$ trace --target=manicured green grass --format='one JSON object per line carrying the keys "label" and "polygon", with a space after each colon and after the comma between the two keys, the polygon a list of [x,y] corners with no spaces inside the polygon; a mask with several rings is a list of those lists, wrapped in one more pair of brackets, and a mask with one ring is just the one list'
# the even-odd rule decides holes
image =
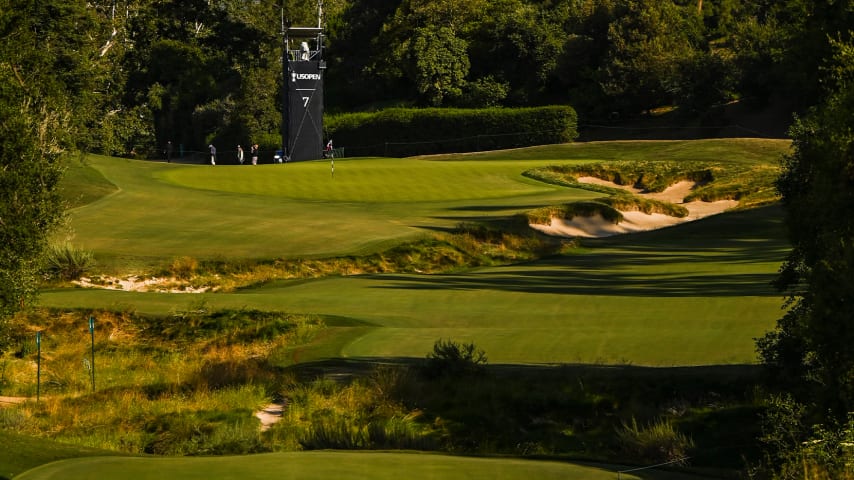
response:
{"label": "manicured green grass", "polygon": [[[128,480],[159,480],[165,478],[185,480],[196,479],[263,479],[276,478],[312,480],[342,479],[367,479],[376,480],[405,478],[410,479],[476,480],[523,479],[610,480],[616,477],[616,467],[596,467],[564,463],[527,460],[475,458],[422,454],[324,451],[320,452],[264,454],[249,456],[206,458],[125,458],[106,457],[82,458],[45,465],[14,477],[23,480],[121,478]],[[626,479],[689,479],[698,477],[645,470],[642,478],[628,473],[621,476]]]}
{"label": "manicured green grass", "polygon": [[[655,232],[584,241],[580,252],[520,265],[485,268],[454,275],[370,275],[276,282],[227,294],[151,294],[62,288],[42,294],[43,306],[132,309],[152,313],[169,313],[204,298],[211,308],[252,308],[339,317],[354,326],[335,326],[335,348],[325,345],[313,351],[320,357],[423,357],[438,337],[470,341],[485,349],[493,363],[629,363],[645,365],[747,364],[755,361],[753,339],[772,327],[780,315],[781,297],[769,287],[787,250],[779,207],[730,213]],[[93,250],[100,264],[123,273],[135,265],[162,264],[177,255],[220,259],[328,256],[367,252],[464,221],[487,221],[550,204],[599,196],[593,192],[539,183],[521,174],[539,165],[608,160],[714,161],[772,165],[788,148],[788,141],[725,139],[721,140],[568,144],[499,152],[414,159],[338,159],[333,179],[327,161],[263,166],[192,166],[92,157],[91,164],[122,191],[73,211],[74,245]]]}
{"label": "manicured green grass", "polygon": [[590,198],[592,193],[547,185],[524,178],[521,174],[528,166],[543,165],[548,162],[514,162],[455,164],[417,160],[337,160],[335,180],[329,177],[328,164],[317,162],[284,165],[248,166],[186,166],[93,157],[91,163],[122,190],[116,194],[74,211],[71,224],[74,245],[93,251],[102,269],[117,271],[135,265],[160,265],[177,256],[189,256],[201,259],[309,257],[372,252],[435,229],[453,227],[472,218],[506,216],[530,208],[574,198]]}
{"label": "manicured green grass", "polygon": [[330,256],[373,252],[437,229],[447,229],[465,221],[502,218],[544,206],[599,197],[595,192],[554,186],[524,177],[522,172],[545,165],[618,159],[705,160],[744,162],[774,162],[789,146],[785,141],[724,139],[689,142],[613,142],[560,145],[481,154],[401,159],[337,159],[333,179],[328,162],[308,162],[284,165],[234,166],[179,165],[91,156],[86,161],[120,190],[114,194],[74,210],[70,227],[72,245],[93,251],[102,270],[148,269],[184,255],[202,259],[257,259]]}
{"label": "manicured green grass", "polygon": [[0,479],[7,479],[12,478],[27,470],[52,462],[65,459],[95,456],[102,458],[112,454],[108,451],[66,444],[21,435],[0,429],[0,452]]}
{"label": "manicured green grass", "polygon": [[486,268],[455,275],[373,275],[280,282],[231,294],[153,294],[74,289],[56,290],[42,294],[42,305],[130,308],[149,313],[169,313],[204,298],[211,308],[252,308],[327,315],[349,319],[354,327],[348,342],[339,341],[346,332],[336,332],[341,348],[336,355],[354,357],[424,357],[438,337],[472,341],[485,350],[493,363],[629,363],[647,365],[683,365],[749,363],[756,361],[753,339],[772,328],[781,311],[782,298],[769,286],[786,252],[779,207],[769,207],[713,217],[668,229],[622,237],[585,241],[585,252],[520,265]]}

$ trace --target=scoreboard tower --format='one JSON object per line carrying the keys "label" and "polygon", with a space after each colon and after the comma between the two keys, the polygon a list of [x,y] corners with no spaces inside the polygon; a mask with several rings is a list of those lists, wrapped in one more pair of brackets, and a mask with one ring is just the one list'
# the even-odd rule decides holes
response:
{"label": "scoreboard tower", "polygon": [[322,2],[318,1],[318,27],[294,27],[283,24],[283,40],[284,44],[283,73],[282,140],[285,156],[291,161],[315,160],[321,158],[324,144],[323,133],[323,121],[324,101],[323,80],[326,64],[323,58]]}

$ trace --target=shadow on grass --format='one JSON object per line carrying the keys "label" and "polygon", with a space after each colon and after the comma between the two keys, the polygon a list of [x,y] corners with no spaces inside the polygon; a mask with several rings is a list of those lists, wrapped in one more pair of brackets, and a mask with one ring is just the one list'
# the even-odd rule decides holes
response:
{"label": "shadow on grass", "polygon": [[[583,250],[576,254],[564,255],[499,269],[485,269],[461,275],[383,275],[384,286],[379,288],[425,290],[437,289],[481,290],[486,289],[532,293],[625,296],[780,296],[771,284],[789,249],[783,229],[782,210],[778,205],[725,214],[661,230],[599,239],[586,239],[582,241]],[[775,265],[771,271],[767,264]]]}
{"label": "shadow on grass", "polygon": [[[388,375],[373,376],[380,368],[397,367],[412,373],[394,387],[386,384],[383,391],[392,392],[393,400],[419,413],[420,422],[446,424],[450,445],[459,453],[478,454],[485,445],[495,454],[563,461],[586,461],[608,463],[607,468],[615,471],[655,464],[631,456],[623,451],[615,433],[634,418],[639,425],[648,425],[667,416],[678,430],[694,439],[694,444],[688,452],[692,473],[707,469],[732,472],[743,467],[744,460],[758,457],[758,406],[753,399],[754,387],[760,383],[761,367],[754,365],[726,365],[660,368],[619,365],[562,364],[548,365],[489,364],[474,375],[427,377],[417,374],[426,360],[414,358],[371,358],[367,357],[318,361],[294,366],[288,369],[304,382],[322,378],[345,384],[360,378],[371,378],[370,382],[382,382]],[[652,470],[631,472],[639,478],[663,478]]]}

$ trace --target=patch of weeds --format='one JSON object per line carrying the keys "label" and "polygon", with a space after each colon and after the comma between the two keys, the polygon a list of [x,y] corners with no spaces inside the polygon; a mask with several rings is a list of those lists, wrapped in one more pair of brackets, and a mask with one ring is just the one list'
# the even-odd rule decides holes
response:
{"label": "patch of weeds", "polygon": [[170,274],[176,278],[182,280],[189,280],[197,273],[199,266],[198,260],[192,257],[187,256],[183,256],[174,259],[171,264],[169,270]]}

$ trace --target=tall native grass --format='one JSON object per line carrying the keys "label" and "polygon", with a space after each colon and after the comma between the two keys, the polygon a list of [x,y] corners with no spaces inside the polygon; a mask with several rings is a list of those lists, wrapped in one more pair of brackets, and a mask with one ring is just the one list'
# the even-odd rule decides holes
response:
{"label": "tall native grass", "polygon": [[777,201],[778,197],[774,183],[779,173],[779,167],[768,165],[752,166],[734,163],[728,164],[716,163],[656,161],[643,161],[629,162],[616,162],[575,165],[559,165],[538,168],[524,172],[525,176],[549,183],[605,193],[610,196],[592,200],[539,208],[527,213],[529,224],[549,224],[553,218],[572,220],[575,216],[588,217],[599,215],[609,222],[617,224],[624,220],[620,211],[640,211],[648,214],[658,213],[681,218],[687,216],[688,212],[683,206],[672,203],[642,198],[631,194],[622,189],[602,185],[578,182],[578,178],[589,176],[648,192],[660,192],[681,181],[693,181],[698,185],[682,200],[686,202],[697,201],[738,200],[741,208],[753,207]]}
{"label": "tall native grass", "polygon": [[501,224],[492,225],[469,222],[459,224],[452,232],[431,235],[393,247],[385,251],[363,256],[346,256],[320,259],[286,258],[264,261],[212,259],[201,261],[188,257],[176,258],[167,269],[154,273],[155,276],[172,277],[176,281],[159,284],[156,288],[167,289],[206,288],[220,292],[229,292],[278,280],[328,277],[335,275],[350,275],[388,273],[450,273],[470,268],[533,260],[575,247],[575,243],[546,236],[529,228],[524,216],[520,215],[504,220]]}
{"label": "tall native grass", "polygon": [[680,205],[621,193],[610,197],[605,197],[587,201],[581,201],[555,206],[544,207],[528,212],[526,216],[529,223],[534,224],[549,224],[552,218],[557,218],[570,220],[576,217],[590,217],[598,215],[610,223],[619,224],[624,218],[622,211],[638,211],[648,214],[659,213],[675,217],[682,218],[688,215],[687,209]]}
{"label": "tall native grass", "polygon": [[661,463],[668,462],[686,462],[690,452],[694,447],[694,442],[689,436],[677,431],[672,421],[666,418],[661,418],[643,426],[639,425],[634,416],[630,422],[624,423],[621,428],[617,430],[617,437],[623,454],[633,461]]}
{"label": "tall native grass", "polygon": [[[129,311],[69,312],[34,311],[16,318],[21,331],[42,331],[40,386],[35,375],[36,352],[29,334],[21,334],[9,353],[3,355],[3,394],[29,396],[29,401],[0,410],[0,427],[33,436],[45,436],[65,442],[132,453],[149,453],[175,455],[232,454],[268,451],[272,448],[263,442],[254,412],[270,401],[271,395],[281,389],[281,378],[267,357],[309,340],[324,327],[321,318],[249,310],[211,311],[202,303],[168,316],[144,317]],[[87,318],[96,317],[95,342],[96,389],[93,394],[90,380],[91,356]],[[35,399],[38,384],[40,396]]]}
{"label": "tall native grass", "polygon": [[434,450],[438,449],[437,433],[431,425],[422,421],[421,411],[408,409],[396,399],[394,391],[407,374],[404,370],[380,367],[366,378],[358,378],[344,384],[328,379],[318,379],[311,382],[291,385],[286,393],[287,405],[284,419],[272,427],[269,433],[278,443],[300,449],[379,449]]}
{"label": "tall native grass", "polygon": [[[702,381],[688,387],[665,372],[653,380],[644,375],[615,368],[582,370],[564,368],[487,366],[485,353],[473,345],[440,340],[424,360],[413,365],[385,364],[360,372],[343,369],[342,374],[315,378],[296,366],[285,370],[276,359],[323,331],[322,319],[249,310],[212,311],[205,303],[196,303],[166,316],[144,316],[131,311],[35,311],[16,317],[16,331],[43,331],[43,372],[63,370],[62,382],[43,386],[39,402],[34,398],[35,354],[30,333],[22,334],[11,350],[2,356],[6,381],[1,394],[31,396],[27,402],[0,409],[0,429],[85,446],[137,454],[182,455],[238,454],[269,451],[339,448],[429,450],[462,453],[529,455],[578,455],[605,460],[609,452],[621,452],[619,457],[650,461],[661,459],[661,448],[627,450],[632,445],[665,445],[670,454],[691,446],[676,433],[648,427],[624,428],[624,418],[638,418],[635,425],[648,424],[668,415],[664,408],[678,400],[681,407],[680,425],[699,408],[709,420],[706,394],[714,390],[717,403],[744,395],[733,386],[747,384],[704,374]],[[263,433],[254,414],[274,399],[284,403],[283,418]],[[95,359],[97,388],[92,394],[88,373],[81,361],[89,356],[88,316],[96,317]],[[623,427],[623,444],[616,443],[614,432]],[[684,398],[672,399],[677,389]]]}

